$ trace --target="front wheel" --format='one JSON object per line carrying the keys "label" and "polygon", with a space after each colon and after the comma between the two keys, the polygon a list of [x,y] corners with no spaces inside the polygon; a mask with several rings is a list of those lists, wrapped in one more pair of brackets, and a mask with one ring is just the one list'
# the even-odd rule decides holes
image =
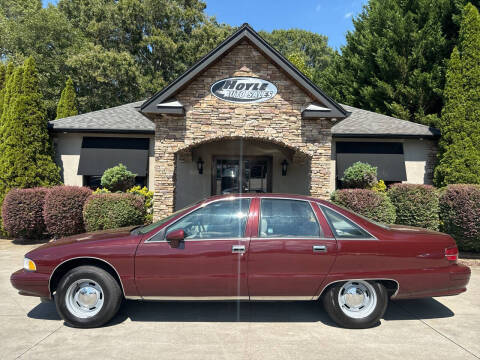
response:
{"label": "front wheel", "polygon": [[106,323],[112,319],[118,311],[122,300],[122,292],[118,283],[109,273],[102,269],[92,266],[81,266],[68,271],[60,281],[54,298],[57,310],[61,317],[69,324],[75,327],[86,328],[98,327]]}
{"label": "front wheel", "polygon": [[338,325],[348,328],[368,328],[377,324],[385,312],[388,301],[387,291],[381,283],[361,280],[353,280],[342,283],[337,283],[328,289],[323,298],[323,302],[325,309],[329,315]]}

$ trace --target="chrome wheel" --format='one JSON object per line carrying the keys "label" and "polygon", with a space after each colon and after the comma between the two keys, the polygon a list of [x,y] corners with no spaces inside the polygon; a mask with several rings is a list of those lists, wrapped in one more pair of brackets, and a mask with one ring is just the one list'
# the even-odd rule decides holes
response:
{"label": "chrome wheel", "polygon": [[359,281],[349,281],[343,284],[338,294],[338,302],[343,313],[349,317],[359,319],[367,317],[375,310],[377,303],[377,298],[375,290],[371,284],[366,281],[357,280]]}
{"label": "chrome wheel", "polygon": [[71,314],[79,318],[91,318],[100,312],[104,303],[104,293],[102,287],[95,281],[87,279],[79,279],[72,283],[68,288],[65,294],[65,303],[68,310]]}

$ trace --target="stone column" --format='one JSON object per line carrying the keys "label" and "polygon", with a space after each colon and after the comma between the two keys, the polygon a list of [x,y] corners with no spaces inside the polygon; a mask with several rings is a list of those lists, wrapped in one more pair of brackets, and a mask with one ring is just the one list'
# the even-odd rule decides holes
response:
{"label": "stone column", "polygon": [[158,220],[167,216],[173,212],[175,207],[176,175],[176,164],[177,166],[176,152],[183,142],[184,130],[184,117],[161,117],[155,119],[155,175],[154,198],[153,214],[154,220]]}

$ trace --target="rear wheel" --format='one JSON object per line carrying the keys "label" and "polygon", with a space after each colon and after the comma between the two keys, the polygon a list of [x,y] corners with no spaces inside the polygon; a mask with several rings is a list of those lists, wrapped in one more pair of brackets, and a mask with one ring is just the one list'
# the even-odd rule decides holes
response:
{"label": "rear wheel", "polygon": [[76,327],[86,328],[97,327],[106,323],[112,319],[118,311],[122,298],[122,292],[118,283],[109,273],[102,269],[92,266],[81,266],[71,270],[63,276],[59,283],[55,297],[55,301],[58,313],[69,324]]}
{"label": "rear wheel", "polygon": [[360,280],[353,280],[342,283],[337,283],[328,289],[323,298],[324,307],[329,315],[338,325],[348,328],[367,328],[376,325],[384,314],[387,306],[388,300],[387,292],[382,284],[375,282]]}

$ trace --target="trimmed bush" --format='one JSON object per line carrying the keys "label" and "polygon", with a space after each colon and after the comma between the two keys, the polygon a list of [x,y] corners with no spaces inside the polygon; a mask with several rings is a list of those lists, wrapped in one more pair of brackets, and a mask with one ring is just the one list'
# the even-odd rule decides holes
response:
{"label": "trimmed bush", "polygon": [[144,199],[140,196],[132,194],[112,193],[110,194],[99,194],[91,195],[87,200],[84,206],[83,215],[85,227],[87,231],[92,231],[117,228],[134,225],[140,225],[144,223],[145,213]]}
{"label": "trimmed bush", "polygon": [[91,190],[85,187],[69,186],[56,186],[51,189],[46,196],[43,211],[43,215],[46,227],[48,232],[55,237],[60,237],[72,235],[84,232],[85,229],[82,216],[84,204],[88,197],[92,194]]}
{"label": "trimmed bush", "polygon": [[133,173],[127,169],[124,165],[120,163],[119,165],[113,167],[106,170],[103,174],[101,180],[101,186],[113,192],[125,192],[129,189],[134,186],[136,174]]}
{"label": "trimmed bush", "polygon": [[366,163],[356,162],[345,170],[342,179],[341,177],[342,184],[344,188],[357,189],[370,189],[377,184],[377,167],[372,166]]}
{"label": "trimmed bush", "polygon": [[2,212],[3,226],[10,236],[21,239],[38,239],[46,236],[46,229],[43,217],[43,208],[46,196],[48,192],[48,188],[33,188],[29,189],[13,189],[7,193],[2,206]]}
{"label": "trimmed bush", "polygon": [[396,223],[399,224],[413,226],[435,230],[439,230],[439,205],[438,192],[433,186],[416,184],[394,184],[389,189],[387,193],[396,210]]}
{"label": "trimmed bush", "polygon": [[145,224],[149,224],[152,223],[153,217],[153,197],[154,193],[151,191],[149,191],[147,187],[145,187],[141,188],[140,186],[136,186],[126,191],[128,192],[126,193],[131,193],[143,197],[144,201],[146,214],[145,219]]}
{"label": "trimmed bush", "polygon": [[452,236],[456,241],[460,249],[464,251],[471,251],[480,252],[480,186],[476,185],[449,185],[442,193],[440,197],[440,209],[441,229]]}
{"label": "trimmed bush", "polygon": [[395,222],[395,209],[388,196],[384,193],[366,189],[346,189],[342,190],[338,190],[332,194],[332,201],[337,204],[345,207],[366,217],[383,223],[392,224]]}

